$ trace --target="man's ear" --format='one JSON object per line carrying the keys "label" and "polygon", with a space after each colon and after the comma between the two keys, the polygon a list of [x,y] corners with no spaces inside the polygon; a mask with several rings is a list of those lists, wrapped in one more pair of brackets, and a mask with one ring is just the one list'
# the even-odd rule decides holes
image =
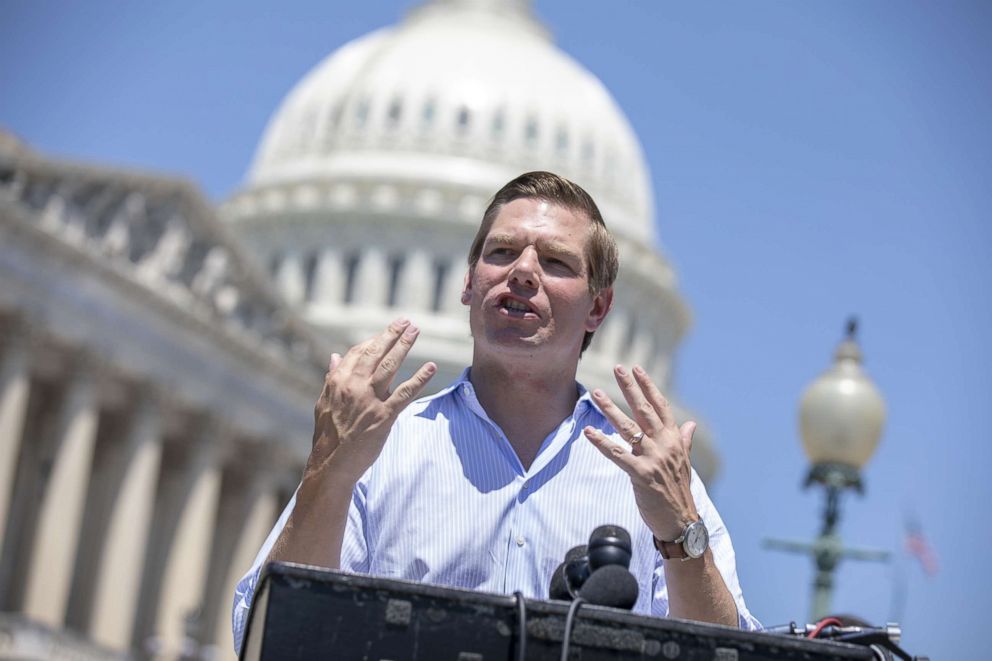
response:
{"label": "man's ear", "polygon": [[602,290],[593,297],[592,306],[586,320],[586,325],[585,330],[588,332],[594,332],[601,326],[613,306],[613,290],[611,286]]}
{"label": "man's ear", "polygon": [[471,301],[471,281],[472,269],[470,268],[465,272],[463,288],[461,295],[461,303],[464,305],[469,305]]}

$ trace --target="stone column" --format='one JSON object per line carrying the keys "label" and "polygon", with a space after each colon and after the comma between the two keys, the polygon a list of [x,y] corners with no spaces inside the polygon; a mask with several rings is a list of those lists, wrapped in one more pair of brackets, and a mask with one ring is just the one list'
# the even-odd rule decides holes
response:
{"label": "stone column", "polygon": [[653,333],[654,328],[650,318],[645,318],[637,326],[635,335],[629,352],[629,356],[628,360],[631,365],[637,364],[642,366],[646,371],[651,372],[652,368],[651,362],[653,357],[654,338]]}
{"label": "stone column", "polygon": [[197,638],[202,616],[202,606],[216,521],[221,478],[220,467],[214,464],[206,467],[192,486],[187,505],[177,528],[173,551],[163,576],[164,585],[155,630],[168,656],[180,657],[187,644],[187,638]]}
{"label": "stone column", "polygon": [[161,453],[161,424],[158,401],[143,392],[133,403],[133,408],[118,438],[109,439],[98,455],[85,519],[86,541],[81,544],[66,622],[76,629],[89,632],[94,641],[118,651],[127,651],[131,643],[131,631],[136,609],[146,542],[152,514]]}
{"label": "stone column", "polygon": [[415,249],[409,252],[400,276],[397,304],[398,308],[412,312],[421,312],[429,310],[432,302],[435,285],[435,278],[432,259],[428,251]]}
{"label": "stone column", "polygon": [[297,305],[303,301],[305,293],[305,280],[301,258],[298,252],[290,251],[283,256],[276,275],[277,286],[279,290],[291,305]]}
{"label": "stone column", "polygon": [[15,473],[24,427],[24,423],[28,402],[30,379],[25,341],[16,333],[5,333],[3,337],[2,354],[0,358],[0,549],[5,535],[8,509],[13,492]]}
{"label": "stone column", "polygon": [[70,590],[75,557],[97,428],[98,413],[92,376],[84,367],[71,377],[50,438],[43,440],[48,451],[43,454],[42,465],[50,467],[47,477],[42,473],[44,487],[38,507],[29,565],[24,568],[26,575],[23,610],[27,616],[54,627],[62,626]]}
{"label": "stone column", "polygon": [[628,348],[625,344],[629,328],[628,316],[625,309],[616,304],[614,308],[609,314],[602,328],[596,334],[600,336],[594,339],[594,344],[599,350],[598,352],[615,360],[622,359],[626,356]]}
{"label": "stone column", "polygon": [[[202,649],[211,651],[209,656],[216,661],[223,658],[234,659],[231,618],[234,589],[237,583],[250,566],[277,516],[276,485],[274,479],[275,472],[258,461],[253,461],[255,468],[227,470],[224,475],[220,507],[208,580],[204,597],[199,643]],[[267,454],[271,456],[272,451],[269,447]]]}
{"label": "stone column", "polygon": [[370,247],[361,254],[355,276],[355,280],[351,304],[355,307],[362,308],[369,307],[377,309],[386,305],[389,286],[389,266],[388,261],[383,251],[376,247]]}
{"label": "stone column", "polygon": [[313,301],[319,305],[342,305],[344,298],[345,278],[344,267],[340,252],[332,248],[327,248],[319,255],[313,283]]}
{"label": "stone column", "polygon": [[444,274],[444,279],[441,285],[440,312],[446,315],[467,317],[466,309],[461,303],[461,296],[464,286],[464,278],[469,266],[462,257],[456,257],[451,260]]}
{"label": "stone column", "polygon": [[150,534],[132,643],[137,649],[171,658],[178,656],[186,638],[188,621],[197,619],[203,592],[216,518],[220,483],[219,463],[227,444],[220,431],[211,424],[196,433],[191,433],[184,448],[166,447],[156,500],[155,513]]}

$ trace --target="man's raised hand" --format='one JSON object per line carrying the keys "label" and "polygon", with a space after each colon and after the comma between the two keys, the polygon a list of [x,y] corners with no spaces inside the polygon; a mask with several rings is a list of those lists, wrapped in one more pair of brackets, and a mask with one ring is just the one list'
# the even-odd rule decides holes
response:
{"label": "man's raised hand", "polygon": [[691,467],[689,458],[695,422],[687,422],[680,428],[677,424],[669,403],[642,368],[635,366],[632,374],[619,365],[615,369],[615,376],[634,417],[628,417],[601,389],[593,390],[593,396],[598,406],[620,435],[631,444],[629,449],[616,443],[597,429],[588,426],[583,433],[597,448],[630,476],[637,504],[645,522],[659,540],[671,541],[676,539],[689,522],[699,519],[690,489]]}
{"label": "man's raised hand", "polygon": [[319,472],[328,467],[344,471],[355,480],[368,469],[379,455],[391,428],[400,412],[418,395],[437,370],[433,362],[425,363],[407,380],[390,392],[393,380],[420,331],[407,320],[401,319],[392,322],[383,333],[350,349],[343,357],[333,353],[320,396],[315,407],[315,425],[312,450],[305,473]]}

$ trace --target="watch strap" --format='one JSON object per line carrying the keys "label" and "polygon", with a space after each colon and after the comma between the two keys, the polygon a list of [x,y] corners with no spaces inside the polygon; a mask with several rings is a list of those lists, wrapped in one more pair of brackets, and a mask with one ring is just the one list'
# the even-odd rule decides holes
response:
{"label": "watch strap", "polygon": [[654,544],[664,560],[675,559],[679,559],[683,560],[689,557],[685,550],[683,545],[684,535],[677,540],[670,542],[662,541],[655,537],[653,538]]}

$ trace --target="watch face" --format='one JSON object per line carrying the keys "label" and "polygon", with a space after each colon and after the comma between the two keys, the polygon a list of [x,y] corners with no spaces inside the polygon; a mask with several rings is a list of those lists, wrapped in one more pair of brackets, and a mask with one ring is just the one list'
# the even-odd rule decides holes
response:
{"label": "watch face", "polygon": [[683,545],[687,555],[693,558],[701,557],[705,552],[708,546],[708,530],[701,520],[692,524],[688,527]]}

